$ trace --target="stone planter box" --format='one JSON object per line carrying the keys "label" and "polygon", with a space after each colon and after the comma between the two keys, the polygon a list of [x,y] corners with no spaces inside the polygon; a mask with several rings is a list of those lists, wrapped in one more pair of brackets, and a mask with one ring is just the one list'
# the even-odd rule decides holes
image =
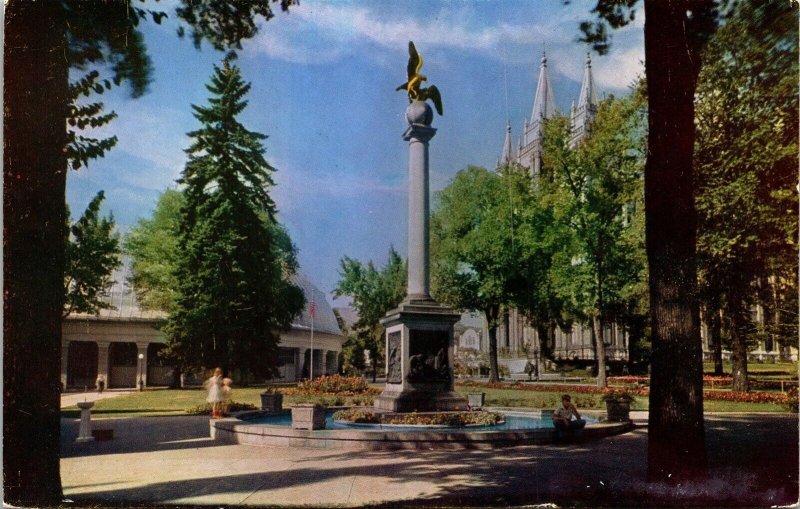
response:
{"label": "stone planter box", "polygon": [[472,408],[481,408],[484,406],[485,398],[485,393],[470,393],[467,395],[468,401],[468,405]]}
{"label": "stone planter box", "polygon": [[292,418],[292,429],[316,430],[325,428],[325,408],[320,405],[312,404],[298,404],[292,406],[291,410]]}
{"label": "stone planter box", "polygon": [[283,395],[280,393],[263,392],[260,394],[261,404],[261,410],[273,413],[282,412],[282,405]]}
{"label": "stone planter box", "polygon": [[608,421],[613,422],[625,422],[630,421],[630,402],[626,400],[607,400],[606,404]]}

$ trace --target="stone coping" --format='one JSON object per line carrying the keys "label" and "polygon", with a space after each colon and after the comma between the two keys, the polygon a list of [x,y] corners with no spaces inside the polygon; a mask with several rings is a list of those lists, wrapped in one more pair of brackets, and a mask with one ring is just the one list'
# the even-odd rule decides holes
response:
{"label": "stone coping", "polygon": [[[582,442],[625,433],[635,428],[633,422],[601,422],[589,424],[577,433],[564,435],[560,441],[554,429],[494,430],[434,431],[372,429],[300,430],[284,426],[260,424],[248,424],[248,420],[271,414],[263,411],[240,412],[234,417],[210,421],[210,437],[220,442],[261,446],[309,447],[366,450],[421,449],[488,449],[520,445],[542,445],[557,442]],[[541,416],[541,411],[505,410],[492,408],[491,411],[501,411],[507,414]]]}

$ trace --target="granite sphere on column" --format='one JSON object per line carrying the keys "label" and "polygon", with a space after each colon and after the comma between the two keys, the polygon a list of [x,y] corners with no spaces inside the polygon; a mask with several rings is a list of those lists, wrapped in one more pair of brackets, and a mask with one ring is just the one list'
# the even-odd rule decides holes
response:
{"label": "granite sphere on column", "polygon": [[410,125],[419,125],[430,126],[433,119],[433,111],[430,105],[422,101],[415,100],[409,103],[409,105],[406,110],[406,118]]}

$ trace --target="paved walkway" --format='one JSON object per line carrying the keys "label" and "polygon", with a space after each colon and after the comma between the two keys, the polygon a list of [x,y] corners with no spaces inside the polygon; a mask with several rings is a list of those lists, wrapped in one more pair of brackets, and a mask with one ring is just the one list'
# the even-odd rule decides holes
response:
{"label": "paved walkway", "polygon": [[135,392],[135,389],[112,389],[110,390],[106,390],[101,393],[96,391],[78,392],[72,392],[62,393],[60,406],[63,408],[76,405],[78,402],[89,401],[93,402],[101,399],[105,399]]}
{"label": "paved walkway", "polygon": [[207,417],[163,417],[108,419],[95,423],[96,428],[114,428],[114,440],[76,444],[78,420],[63,418],[61,475],[65,496],[80,505],[95,503],[112,504],[293,506],[426,505],[518,505],[543,503],[641,507],[647,505],[695,505],[767,507],[798,502],[798,423],[796,415],[747,415],[710,416],[706,425],[710,470],[708,479],[682,486],[646,485],[647,429],[639,428],[628,434],[579,445],[523,446],[485,451],[391,451],[363,452],[236,445],[220,445],[209,439]]}

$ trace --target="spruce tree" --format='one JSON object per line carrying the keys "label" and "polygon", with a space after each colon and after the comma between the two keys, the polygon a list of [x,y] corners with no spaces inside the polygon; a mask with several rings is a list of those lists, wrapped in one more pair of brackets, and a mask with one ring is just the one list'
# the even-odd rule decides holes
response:
{"label": "spruce tree", "polygon": [[275,205],[267,191],[274,184],[271,176],[275,169],[264,159],[263,134],[247,130],[236,118],[248,106],[245,97],[251,85],[242,81],[239,69],[226,60],[221,68],[217,66],[207,88],[212,95],[207,106],[193,106],[195,116],[202,126],[188,135],[194,140],[187,151],[189,160],[178,182],[185,185],[178,244],[178,259],[176,273],[178,285],[175,307],[166,326],[169,353],[183,369],[222,367],[227,373],[234,369],[244,383],[251,376],[270,378],[275,372],[280,331],[289,329],[292,318],[298,314],[304,303],[302,291],[287,280],[297,267],[292,246],[276,234]]}

